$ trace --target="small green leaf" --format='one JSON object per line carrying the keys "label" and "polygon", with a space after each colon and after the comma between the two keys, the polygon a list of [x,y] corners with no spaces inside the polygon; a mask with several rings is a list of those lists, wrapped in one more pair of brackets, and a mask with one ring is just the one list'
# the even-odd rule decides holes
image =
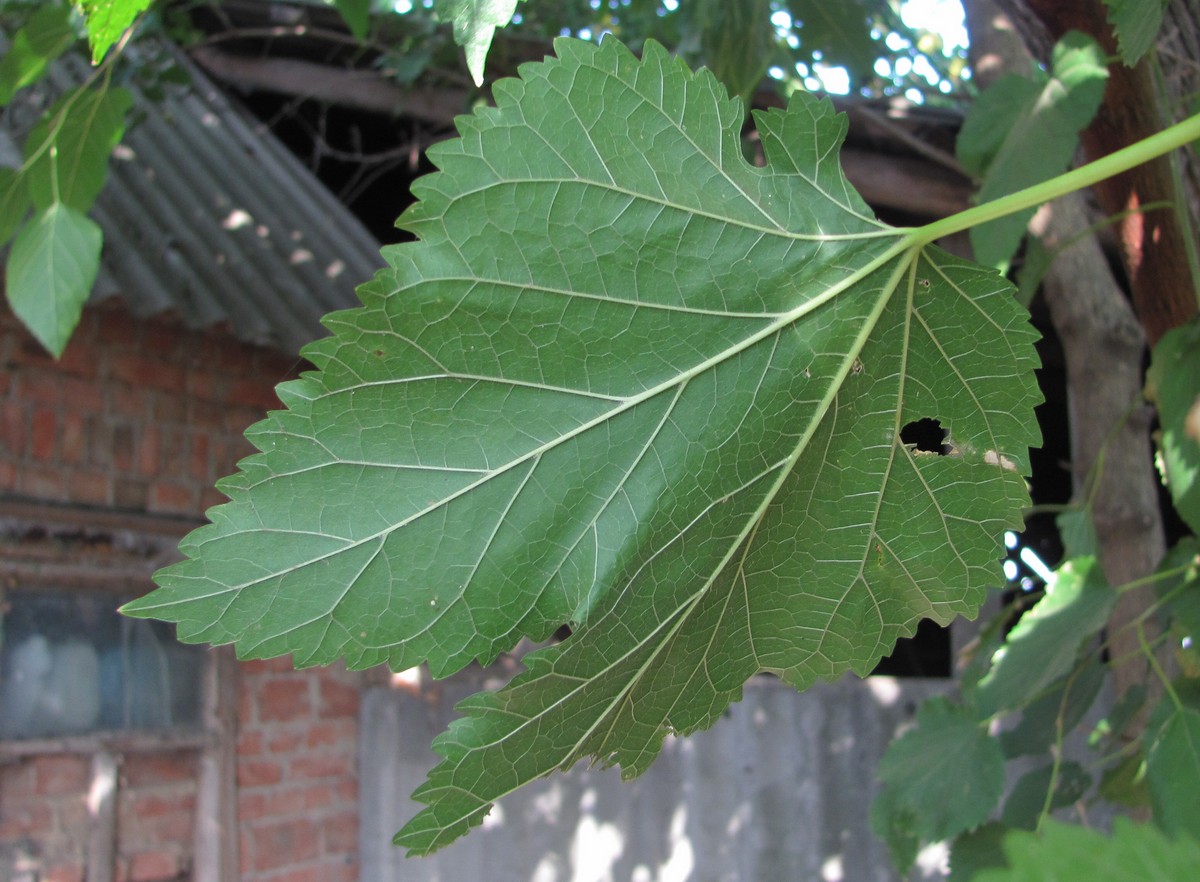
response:
{"label": "small green leaf", "polygon": [[814,53],[825,64],[832,66],[844,66],[852,78],[851,87],[855,86],[862,73],[871,71],[881,50],[880,45],[871,36],[872,4],[856,0],[840,0],[833,2],[826,0],[788,0],[787,5],[794,21],[800,24],[801,49],[810,54]]}
{"label": "small green leaf", "polygon": [[61,355],[78,321],[98,271],[102,238],[100,227],[81,213],[63,204],[53,204],[21,229],[12,246],[6,270],[7,296],[15,314],[56,358]]}
{"label": "small green leaf", "polygon": [[1165,605],[1182,635],[1191,636],[1196,643],[1200,643],[1200,538],[1189,536],[1182,539],[1168,551],[1156,571],[1165,576],[1156,583],[1157,595],[1164,600]]}
{"label": "small green leaf", "polygon": [[1170,330],[1155,346],[1147,379],[1147,397],[1156,404],[1160,417],[1159,460],[1160,471],[1178,512],[1194,533],[1200,533],[1200,406],[1200,319],[1193,319],[1189,324]]}
{"label": "small green leaf", "polygon": [[698,30],[704,61],[728,89],[749,107],[752,94],[761,83],[772,61],[775,44],[775,33],[771,18],[773,12],[771,0],[742,0],[733,4],[725,0],[703,0],[696,13],[695,25]]}
{"label": "small green leaf", "polygon": [[152,0],[75,0],[85,14],[89,43],[92,50],[93,63],[99,63],[104,57],[113,44],[117,42],[140,14],[150,6]]}
{"label": "small green leaf", "polygon": [[1134,683],[1125,690],[1107,716],[1098,723],[1095,730],[1089,736],[1089,744],[1094,747],[1104,738],[1112,738],[1123,744],[1120,736],[1145,704],[1148,692],[1144,683]]}
{"label": "small green leaf", "polygon": [[949,862],[950,866],[949,882],[971,882],[980,871],[989,868],[1007,866],[1003,849],[1003,840],[1008,831],[1006,826],[996,821],[991,821],[981,826],[959,835],[952,843]]}
{"label": "small green leaf", "polygon": [[1027,773],[1017,781],[1005,802],[1001,815],[1001,822],[1011,828],[1032,830],[1037,828],[1044,813],[1074,803],[1086,794],[1091,785],[1091,778],[1079,763],[1067,760],[1059,766],[1053,795],[1047,806],[1047,795],[1055,772],[1053,764],[1048,764]]}
{"label": "small green leaf", "polygon": [[[1034,71],[1031,79],[1010,74],[983,91],[972,106],[960,132],[956,149],[963,166],[983,179],[977,198],[982,203],[1045,181],[1067,169],[1076,151],[1079,131],[1088,124],[1100,105],[1108,74],[1103,52],[1091,38],[1071,31],[1054,48],[1050,76]],[[1006,267],[1019,245],[1032,214],[1032,209],[972,228],[970,236],[977,260],[989,266]]]}
{"label": "small green leaf", "polygon": [[999,801],[1004,787],[1004,758],[999,745],[973,715],[940,697],[926,701],[918,713],[918,726],[890,744],[879,766],[879,775],[895,809],[913,815],[912,829],[920,840],[933,841],[951,838],[984,822]]}
{"label": "small green leaf", "polygon": [[365,39],[368,33],[370,24],[371,0],[332,0],[333,4],[337,9],[353,35],[360,40]]}
{"label": "small green leaf", "polygon": [[32,205],[26,188],[24,175],[13,169],[0,166],[0,247],[7,243],[24,221]]}
{"label": "small green leaf", "polygon": [[41,5],[31,16],[27,24],[14,35],[6,53],[0,61],[0,106],[7,105],[19,89],[36,82],[44,75],[50,63],[74,43],[76,36],[70,24],[70,11],[67,6],[54,3]]}
{"label": "small green leaf", "polygon": [[86,88],[66,94],[49,109],[28,137],[25,145],[27,186],[35,208],[41,210],[59,202],[83,212],[88,211],[103,188],[109,156],[124,134],[126,116],[132,105],[132,94],[124,89],[95,89]]}
{"label": "small green leaf", "polygon": [[1151,805],[1149,790],[1145,777],[1144,755],[1140,751],[1123,758],[1120,762],[1106,770],[1101,779],[1098,790],[1101,797],[1119,806],[1131,809],[1147,807]]}
{"label": "small green leaf", "polygon": [[1092,706],[1105,681],[1107,669],[1095,655],[1088,659],[1075,676],[1065,677],[1023,708],[1019,723],[1014,728],[1000,732],[999,739],[1006,757],[1012,758],[1044,752],[1059,739],[1059,732],[1065,733],[1074,728]]}
{"label": "small green leaf", "polygon": [[1155,733],[1146,751],[1147,779],[1156,823],[1172,835],[1186,834],[1200,841],[1200,712],[1188,707],[1177,707]]}
{"label": "small green leaf", "polygon": [[[1055,521],[1064,549],[1064,557],[1068,559],[1075,558],[1094,557],[1098,555],[1098,540],[1096,536],[1091,511],[1087,508],[1072,508],[1057,515]],[[1040,240],[1034,239],[1029,244],[1035,251],[1040,245]]]}
{"label": "small green leaf", "polygon": [[1171,841],[1152,825],[1136,825],[1123,817],[1117,817],[1111,837],[1089,828],[1047,820],[1038,833],[1012,831],[1005,837],[1004,848],[1009,867],[982,870],[972,882],[1126,882],[1182,882],[1193,879],[1200,864],[1200,844],[1186,836]]}
{"label": "small green leaf", "polygon": [[993,659],[993,667],[981,681],[975,694],[980,713],[986,716],[1017,707],[1030,697],[1038,694],[1074,668],[1083,642],[1100,631],[1106,622],[1118,595],[1105,580],[1094,557],[1070,561],[1058,570],[1054,582],[1047,586],[1045,596],[1023,615]]}
{"label": "small green leaf", "polygon": [[914,863],[918,855],[921,843],[916,831],[919,823],[917,812],[897,805],[897,789],[883,787],[872,802],[869,819],[872,831],[887,845],[893,864],[901,873],[905,873]]}
{"label": "small green leaf", "polygon": [[1169,0],[1103,0],[1107,10],[1107,18],[1117,38],[1119,51],[1122,61],[1129,67],[1136,65],[1155,43]]}
{"label": "small green leaf", "polygon": [[464,49],[468,68],[476,85],[482,86],[486,57],[496,29],[506,26],[512,19],[519,0],[437,0],[434,8],[439,19],[452,23],[455,42]]}

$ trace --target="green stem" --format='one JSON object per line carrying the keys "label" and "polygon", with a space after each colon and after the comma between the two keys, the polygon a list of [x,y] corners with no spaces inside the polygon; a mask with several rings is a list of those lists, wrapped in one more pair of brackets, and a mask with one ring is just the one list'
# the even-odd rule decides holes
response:
{"label": "green stem", "polygon": [[1134,144],[1052,179],[969,209],[911,231],[907,240],[913,244],[926,244],[944,236],[963,231],[995,219],[1035,207],[1067,194],[1087,187],[1149,161],[1200,138],[1200,113]]}

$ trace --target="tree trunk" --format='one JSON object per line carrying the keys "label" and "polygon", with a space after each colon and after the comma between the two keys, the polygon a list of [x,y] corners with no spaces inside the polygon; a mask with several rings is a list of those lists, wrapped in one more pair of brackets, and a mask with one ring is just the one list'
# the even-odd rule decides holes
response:
{"label": "tree trunk", "polygon": [[[1088,505],[1095,531],[1102,569],[1111,585],[1122,585],[1153,572],[1165,549],[1149,432],[1151,413],[1141,397],[1146,336],[1095,237],[1086,235],[1071,242],[1092,224],[1083,194],[1073,194],[1042,208],[1031,225],[1031,233],[1041,238],[1046,248],[1057,255],[1041,287],[1065,355],[1071,434],[1071,463],[1075,502]],[[968,0],[965,5],[977,67],[986,81],[1010,68],[1027,71],[1032,59],[1017,26],[993,0]],[[1124,593],[1110,621],[1109,634],[1115,689],[1119,695],[1132,684],[1149,682],[1147,660],[1140,654],[1137,630],[1129,625],[1153,602],[1152,588]],[[1141,284],[1148,284],[1159,263],[1141,263]]]}

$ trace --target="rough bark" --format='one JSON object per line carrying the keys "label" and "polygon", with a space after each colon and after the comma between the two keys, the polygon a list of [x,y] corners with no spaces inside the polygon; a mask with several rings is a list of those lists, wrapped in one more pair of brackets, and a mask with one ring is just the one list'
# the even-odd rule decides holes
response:
{"label": "rough bark", "polygon": [[[1178,196],[1170,158],[1161,157],[1099,184],[1094,188],[1106,214],[1127,213],[1119,224],[1123,260],[1130,284],[1134,306],[1151,346],[1167,331],[1188,321],[1197,311],[1196,289],[1189,260],[1189,243],[1179,214],[1172,210],[1138,211],[1142,206],[1164,201],[1172,204]],[[1146,58],[1132,68],[1120,63],[1112,64],[1101,110],[1081,138],[1088,159],[1096,159],[1136,142],[1162,129],[1167,118],[1161,109],[1150,59]],[[1056,40],[1071,29],[1081,31],[1094,37],[1111,57],[1116,55],[1117,47],[1101,0],[1024,0]]]}

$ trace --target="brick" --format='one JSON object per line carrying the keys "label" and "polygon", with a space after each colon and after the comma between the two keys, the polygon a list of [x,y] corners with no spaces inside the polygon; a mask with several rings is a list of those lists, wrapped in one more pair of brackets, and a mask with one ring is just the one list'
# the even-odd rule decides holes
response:
{"label": "brick", "polygon": [[329,673],[325,673],[320,680],[319,695],[319,716],[324,717],[357,717],[359,709],[360,697],[358,688],[354,685],[334,679]]}
{"label": "brick", "polygon": [[281,405],[277,396],[274,391],[274,383],[255,378],[244,378],[236,380],[230,384],[227,397],[229,403],[263,411],[279,409]]}
{"label": "brick", "polygon": [[19,395],[22,400],[57,407],[61,403],[63,390],[61,380],[57,373],[49,371],[25,371],[20,374]]}
{"label": "brick", "polygon": [[264,743],[264,736],[262,730],[251,730],[249,731],[242,731],[238,734],[237,743],[237,752],[239,756],[254,756],[263,753]]}
{"label": "brick", "polygon": [[139,852],[130,858],[128,874],[129,882],[161,882],[174,879],[180,875],[183,869],[180,856],[177,851],[162,849],[154,851]]}
{"label": "brick", "polygon": [[283,778],[282,764],[272,760],[240,760],[237,765],[237,779],[240,787],[261,787],[279,784]]}
{"label": "brick", "polygon": [[22,404],[16,401],[5,401],[0,406],[0,454],[15,459],[23,455],[25,451],[26,431],[26,409]]}
{"label": "brick", "polygon": [[0,813],[0,841],[29,837],[41,838],[53,832],[55,816],[47,800],[23,800],[13,806],[4,808]]}
{"label": "brick", "polygon": [[157,425],[151,424],[142,427],[140,431],[136,433],[136,466],[137,472],[144,476],[151,477],[159,474],[163,470],[160,464],[160,457],[163,447],[162,433]]}
{"label": "brick", "polygon": [[127,809],[132,815],[142,817],[152,817],[166,813],[189,813],[195,808],[196,796],[194,789],[186,788],[165,792],[134,792],[128,801]]}
{"label": "brick", "polygon": [[85,417],[80,413],[68,410],[61,415],[60,458],[65,463],[79,463],[84,461],[86,453]]}
{"label": "brick", "polygon": [[18,491],[24,495],[48,501],[65,501],[69,500],[65,473],[60,469],[53,467],[22,466],[18,471]]}
{"label": "brick", "polygon": [[85,875],[85,869],[82,863],[72,863],[70,864],[60,864],[46,868],[41,878],[42,882],[83,882]]}
{"label": "brick", "polygon": [[261,678],[267,675],[282,673],[294,673],[295,669],[290,655],[285,655],[262,659],[251,659],[240,662],[241,673],[244,678]]}
{"label": "brick", "polygon": [[86,322],[82,322],[72,335],[71,340],[56,365],[56,370],[61,374],[86,379],[94,379],[97,374],[97,352],[88,332]]}
{"label": "brick", "polygon": [[173,482],[157,482],[151,485],[147,506],[147,510],[151,512],[174,514],[195,514],[199,507],[199,494],[193,487]]}
{"label": "brick", "polygon": [[290,868],[256,876],[256,882],[359,882],[359,868],[356,860],[339,859],[326,860],[300,868]]}
{"label": "brick", "polygon": [[12,764],[0,764],[0,811],[4,810],[11,800],[33,796],[36,792],[36,766],[31,762],[25,761]]}
{"label": "brick", "polygon": [[269,813],[276,816],[301,815],[312,816],[319,811],[330,808],[336,803],[336,795],[327,783],[317,783],[310,785],[292,786],[285,789],[278,789],[267,795],[267,808]]}
{"label": "brick", "polygon": [[311,704],[309,696],[309,677],[299,677],[288,679],[280,679],[267,682],[261,689],[259,695],[259,719],[263,721],[287,721],[307,718],[311,713]]}
{"label": "brick", "polygon": [[96,336],[97,342],[103,346],[108,347],[132,349],[139,344],[139,331],[142,324],[127,312],[113,312],[100,316]]}
{"label": "brick", "polygon": [[183,356],[193,341],[188,339],[191,335],[182,332],[180,328],[161,322],[146,322],[142,330],[141,351],[157,357],[165,361],[177,362],[182,360]]}
{"label": "brick", "polygon": [[336,753],[325,754],[307,755],[295,757],[289,764],[289,779],[308,778],[335,778],[352,776],[355,772],[353,759],[344,754]]}
{"label": "brick", "polygon": [[112,358],[111,377],[118,382],[137,387],[146,387],[176,394],[183,394],[186,390],[186,377],[184,369],[178,365],[164,363],[160,360],[136,353],[121,353]]}
{"label": "brick", "polygon": [[104,397],[102,387],[94,381],[71,377],[62,377],[62,402],[64,407],[73,412],[84,414],[98,414],[104,409]]}
{"label": "brick", "polygon": [[218,381],[216,375],[206,369],[201,365],[187,372],[186,385],[187,398],[192,402],[201,401],[205,402],[224,401],[225,397],[222,386]]}
{"label": "brick", "polygon": [[216,477],[211,467],[209,435],[201,432],[191,432],[188,454],[188,475],[195,481],[202,484],[212,483]]}
{"label": "brick", "polygon": [[189,751],[174,752],[127,757],[122,770],[122,781],[125,786],[136,788],[153,786],[194,780],[197,772],[197,760],[195,755]]}
{"label": "brick", "polygon": [[89,778],[87,764],[83,758],[72,756],[40,756],[34,760],[36,780],[36,792],[41,796],[51,796],[69,794],[82,796],[87,789]]}
{"label": "brick", "polygon": [[15,343],[10,357],[12,362],[16,365],[54,369],[55,362],[53,358],[22,325],[14,324],[8,332],[15,338]]}
{"label": "brick", "polygon": [[160,460],[157,472],[184,482],[191,483],[188,465],[188,433],[180,428],[172,426],[165,426],[160,429]]}
{"label": "brick", "polygon": [[214,507],[225,503],[229,500],[224,494],[212,487],[206,487],[201,493],[200,498],[199,511],[205,512]]}
{"label": "brick", "polygon": [[10,462],[0,460],[0,489],[7,491],[15,490],[18,484],[18,470],[16,466]]}
{"label": "brick", "polygon": [[67,480],[69,496],[72,501],[90,505],[107,506],[112,505],[113,495],[113,481],[111,477],[103,472],[87,471],[74,471],[69,476]]}
{"label": "brick", "polygon": [[308,749],[357,743],[357,718],[353,719],[338,719],[319,722],[306,727],[304,743]]}
{"label": "brick", "polygon": [[243,792],[239,793],[237,803],[237,814],[240,822],[245,823],[261,819],[268,815],[267,806],[267,793],[263,791],[255,792]]}
{"label": "brick", "polygon": [[194,429],[202,431],[220,433],[224,431],[225,409],[218,404],[195,400],[188,400],[188,424]]}
{"label": "brick", "polygon": [[157,396],[152,408],[153,419],[160,424],[182,424],[186,422],[188,406],[187,407],[186,393],[179,395],[165,395]]}
{"label": "brick", "polygon": [[58,421],[56,412],[48,408],[39,408],[34,410],[31,421],[31,454],[36,459],[46,461],[53,460],[55,456]]}
{"label": "brick", "polygon": [[311,860],[319,855],[318,827],[310,819],[292,819],[278,823],[253,825],[249,832],[254,844],[254,870],[259,871],[277,869]]}
{"label": "brick", "polygon": [[345,811],[334,815],[322,818],[321,825],[323,837],[323,854],[327,855],[346,854],[353,854],[357,851],[359,827],[357,811]]}
{"label": "brick", "polygon": [[149,481],[124,478],[118,478],[113,481],[113,505],[119,509],[138,511],[147,510],[149,497]]}
{"label": "brick", "polygon": [[134,422],[142,422],[151,416],[153,397],[140,384],[134,387],[115,385],[108,385],[109,409],[114,415],[124,417]]}
{"label": "brick", "polygon": [[109,454],[111,466],[117,471],[124,474],[131,474],[134,470],[135,457],[137,438],[133,426],[126,423],[121,423],[113,426],[111,432],[111,446]]}
{"label": "brick", "polygon": [[292,730],[274,734],[269,737],[267,743],[267,752],[273,754],[293,753],[301,746],[304,740],[304,731],[293,727],[288,727]]}

